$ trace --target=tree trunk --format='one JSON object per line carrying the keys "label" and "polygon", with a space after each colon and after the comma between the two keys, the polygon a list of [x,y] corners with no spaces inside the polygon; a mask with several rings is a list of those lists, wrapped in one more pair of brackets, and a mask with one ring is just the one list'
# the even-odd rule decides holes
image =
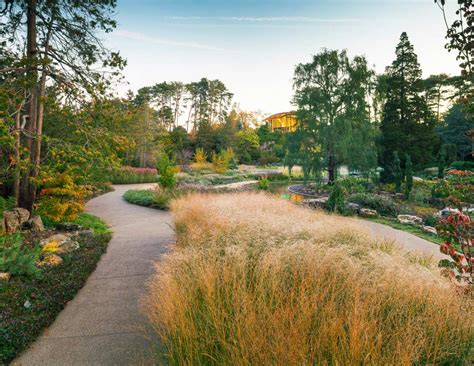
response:
{"label": "tree trunk", "polygon": [[329,184],[333,184],[335,182],[336,178],[336,165],[332,153],[329,154],[328,165],[328,176]]}
{"label": "tree trunk", "polygon": [[28,113],[28,119],[25,128],[25,146],[29,153],[28,160],[28,167],[21,178],[18,205],[30,211],[31,213],[36,197],[36,185],[30,180],[34,173],[34,165],[36,161],[36,150],[34,144],[34,140],[37,129],[37,104],[38,100],[37,69],[37,43],[36,14],[36,0],[28,0],[27,17],[27,45],[28,73],[31,85],[29,92],[30,93],[27,107]]}
{"label": "tree trunk", "polygon": [[20,184],[20,172],[19,168],[20,158],[20,139],[21,131],[20,133],[21,121],[21,109],[23,108],[19,105],[18,111],[15,116],[15,165],[16,163],[15,170],[14,187],[15,205],[19,207]]}

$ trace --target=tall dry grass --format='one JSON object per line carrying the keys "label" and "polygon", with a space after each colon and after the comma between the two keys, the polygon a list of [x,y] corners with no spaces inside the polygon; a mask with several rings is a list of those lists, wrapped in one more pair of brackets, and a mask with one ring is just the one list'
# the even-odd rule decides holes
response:
{"label": "tall dry grass", "polygon": [[473,302],[458,295],[427,261],[405,257],[393,243],[371,240],[362,228],[349,219],[308,210],[264,194],[237,193],[222,195],[194,195],[178,199],[172,203],[178,238],[177,248],[158,264],[147,302],[148,313],[166,348],[167,363],[179,365],[399,365],[424,364],[462,364],[467,358],[474,337],[469,313]]}

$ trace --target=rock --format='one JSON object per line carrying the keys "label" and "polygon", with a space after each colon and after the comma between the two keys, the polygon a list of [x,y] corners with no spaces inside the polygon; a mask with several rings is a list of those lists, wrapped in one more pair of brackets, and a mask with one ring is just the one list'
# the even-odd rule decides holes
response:
{"label": "rock", "polygon": [[328,200],[328,197],[318,197],[320,198],[303,199],[305,200],[301,201],[302,205],[312,208],[324,208]]}
{"label": "rock", "polygon": [[365,208],[361,208],[359,211],[359,215],[363,217],[374,217],[378,216],[378,214],[376,210]]}
{"label": "rock", "polygon": [[37,232],[45,231],[44,230],[44,226],[42,220],[40,216],[35,216],[26,222],[26,223],[31,230]]}
{"label": "rock", "polygon": [[22,225],[28,221],[30,214],[28,210],[18,207],[6,212],[5,210],[3,218],[5,230],[6,233],[13,233],[20,229]]}
{"label": "rock", "polygon": [[398,215],[397,218],[400,223],[404,224],[421,225],[423,221],[424,220],[420,217],[412,215]]}
{"label": "rock", "polygon": [[51,254],[44,257],[45,258],[38,262],[37,261],[37,266],[40,267],[54,267],[62,264],[63,262],[62,258],[55,254]]}
{"label": "rock", "polygon": [[446,207],[444,208],[438,212],[438,216],[447,216],[452,213],[458,213],[460,212],[459,209],[455,208]]}
{"label": "rock", "polygon": [[8,282],[11,276],[10,273],[6,272],[0,272],[0,281],[3,281]]}
{"label": "rock", "polygon": [[93,230],[87,229],[85,230],[81,230],[74,233],[71,237],[72,240],[79,241],[83,241],[88,242],[94,239],[94,234]]}
{"label": "rock", "polygon": [[5,211],[4,214],[4,224],[6,233],[12,233],[16,232],[19,228],[19,224],[18,219],[16,212],[12,211]]}
{"label": "rock", "polygon": [[64,242],[71,239],[70,238],[69,235],[63,234],[56,234],[49,237],[42,240],[41,239],[40,245],[43,246],[51,242],[57,242],[59,246]]}
{"label": "rock", "polygon": [[28,300],[27,299],[23,305],[23,307],[27,309],[31,308],[32,305],[30,301]]}
{"label": "rock", "polygon": [[429,226],[427,226],[423,225],[422,228],[424,231],[432,234],[437,235],[437,231],[436,228]]}
{"label": "rock", "polygon": [[359,213],[359,212],[361,208],[362,207],[358,204],[349,202],[347,205],[349,209],[350,209],[354,212]]}
{"label": "rock", "polygon": [[82,228],[80,225],[72,222],[62,222],[64,223],[60,223],[57,225],[57,229],[61,231],[65,231],[69,232],[81,230]]}
{"label": "rock", "polygon": [[18,218],[18,221],[20,226],[24,224],[28,220],[30,216],[30,212],[23,208],[17,207],[12,210],[12,211],[16,213]]}
{"label": "rock", "polygon": [[76,241],[72,240],[68,240],[64,242],[58,247],[63,251],[63,252],[68,253],[78,250],[80,247],[79,243]]}

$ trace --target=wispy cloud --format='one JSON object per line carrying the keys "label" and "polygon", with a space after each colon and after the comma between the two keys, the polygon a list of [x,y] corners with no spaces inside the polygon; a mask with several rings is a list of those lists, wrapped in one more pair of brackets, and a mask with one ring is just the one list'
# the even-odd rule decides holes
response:
{"label": "wispy cloud", "polygon": [[132,40],[139,41],[156,44],[188,48],[216,51],[228,51],[224,49],[211,45],[194,42],[185,42],[167,39],[159,38],[151,36],[138,32],[123,30],[119,30],[112,33],[112,35]]}
{"label": "wispy cloud", "polygon": [[315,17],[293,16],[271,17],[256,17],[252,16],[240,17],[212,17],[190,16],[165,16],[164,18],[169,20],[192,21],[192,20],[223,21],[243,22],[252,23],[269,23],[280,22],[303,23],[335,23],[358,22],[360,19],[340,18],[321,18]]}

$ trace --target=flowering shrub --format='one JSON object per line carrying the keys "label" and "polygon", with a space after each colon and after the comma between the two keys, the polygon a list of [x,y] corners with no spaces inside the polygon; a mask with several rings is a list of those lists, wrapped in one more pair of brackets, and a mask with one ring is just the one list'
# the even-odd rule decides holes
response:
{"label": "flowering shrub", "polygon": [[158,181],[158,173],[157,169],[153,168],[124,166],[123,166],[117,171],[116,171],[110,175],[109,179],[112,183],[117,184],[123,184],[146,183],[153,183]]}
{"label": "flowering shrub", "polygon": [[472,222],[470,217],[460,212],[456,212],[450,214],[447,218],[442,220],[437,228],[438,232],[445,240],[439,249],[442,253],[450,256],[452,260],[444,259],[440,261],[439,266],[443,268],[443,273],[449,277],[457,279],[459,281],[466,281],[471,285],[473,282],[473,270],[474,262],[473,249],[474,241],[472,237]]}

